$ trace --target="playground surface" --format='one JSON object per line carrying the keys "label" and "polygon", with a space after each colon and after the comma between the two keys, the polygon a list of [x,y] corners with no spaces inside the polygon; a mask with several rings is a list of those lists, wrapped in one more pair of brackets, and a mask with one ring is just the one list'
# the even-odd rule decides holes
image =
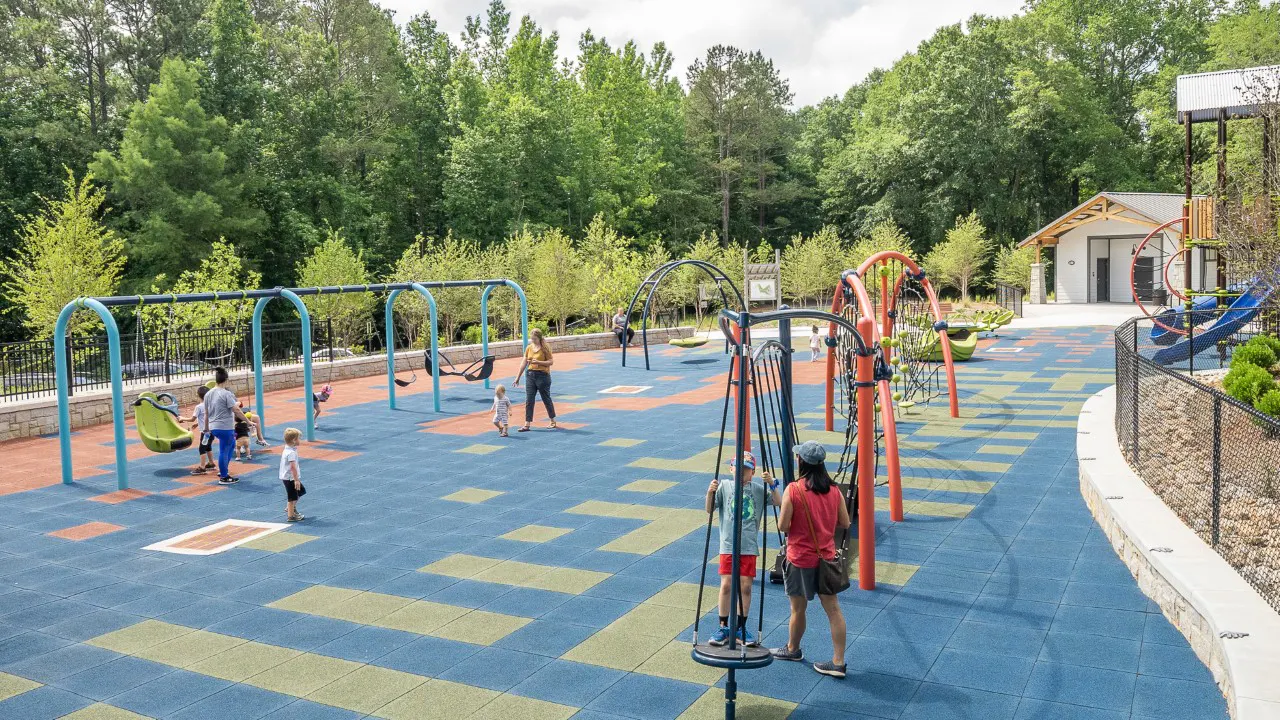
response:
{"label": "playground surface", "polygon": [[[281,430],[302,423],[301,391],[272,392],[265,407],[273,450],[237,467],[242,482],[226,488],[187,474],[196,451],[154,456],[130,439],[131,490],[116,491],[108,427],[85,428],[73,434],[77,484],[58,485],[56,437],[4,443],[0,485],[0,719],[402,718],[695,720],[723,717],[723,673],[688,659],[706,515],[700,509],[715,458],[727,361],[714,342],[695,350],[655,349],[652,371],[619,367],[617,350],[557,355],[553,382],[562,428],[498,437],[489,423],[490,390],[455,380],[442,384],[443,416],[430,412],[429,381],[399,391],[399,411],[387,410],[383,377],[340,381],[320,420],[319,441],[301,447],[305,521],[264,535],[263,523],[283,523],[284,499],[276,473]],[[1084,399],[1113,381],[1109,328],[1007,328],[957,368],[963,418],[947,418],[944,403],[904,416],[899,425],[906,521],[896,524],[877,512],[877,591],[849,590],[840,597],[849,626],[848,679],[828,679],[795,662],[739,673],[739,717],[766,719],[1090,720],[1227,718],[1225,701],[1186,641],[1145,596],[1098,529],[1080,497],[1075,452],[1076,417]],[[840,442],[822,433],[820,367],[796,353],[796,412],[802,436]],[[788,606],[779,586],[770,585],[763,600],[766,645],[784,643]],[[808,659],[830,659],[826,619],[814,607],[803,646]],[[516,365],[500,360],[493,379],[510,378]],[[188,554],[143,549],[166,541]],[[714,610],[703,617],[703,633],[714,629]]]}

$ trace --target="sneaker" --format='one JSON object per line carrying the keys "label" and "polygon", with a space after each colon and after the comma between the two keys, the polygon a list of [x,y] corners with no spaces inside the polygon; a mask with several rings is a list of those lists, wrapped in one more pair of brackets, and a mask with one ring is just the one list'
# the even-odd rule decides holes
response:
{"label": "sneaker", "polygon": [[268,445],[267,441],[261,440],[255,440],[256,444],[263,447],[267,447]]}
{"label": "sneaker", "polygon": [[190,471],[190,475],[201,475],[205,474],[208,470],[208,468],[204,466],[200,466]]}
{"label": "sneaker", "polygon": [[802,649],[791,650],[786,646],[775,648],[770,651],[775,659],[788,661],[801,661],[804,659]]}
{"label": "sneaker", "polygon": [[306,517],[300,514],[296,514],[298,515],[291,516],[287,518],[287,522],[293,523],[294,522],[299,522],[304,520]]}
{"label": "sneaker", "polygon": [[730,632],[727,626],[720,626],[712,637],[708,642],[708,644],[714,647],[720,647],[727,644],[730,636]]}
{"label": "sneaker", "polygon": [[828,661],[828,662],[813,663],[813,669],[820,674],[840,679],[846,678],[846,664],[837,665]]}
{"label": "sneaker", "polygon": [[239,482],[239,478],[231,476],[225,477],[220,477],[217,482],[221,485],[231,485]]}
{"label": "sneaker", "polygon": [[738,637],[739,641],[743,644],[749,647],[754,647],[759,645],[758,639],[748,630],[744,628],[739,630]]}

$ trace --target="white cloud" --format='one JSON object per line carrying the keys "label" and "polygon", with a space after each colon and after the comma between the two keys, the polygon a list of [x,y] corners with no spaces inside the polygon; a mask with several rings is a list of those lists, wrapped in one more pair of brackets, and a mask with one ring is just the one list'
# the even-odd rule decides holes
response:
{"label": "white cloud", "polygon": [[[522,15],[530,15],[544,30],[560,32],[562,56],[575,56],[578,38],[586,29],[618,46],[632,39],[645,50],[662,40],[674,54],[676,72],[683,79],[684,69],[714,44],[732,44],[746,50],[762,50],[789,80],[798,105],[814,103],[826,96],[840,94],[876,67],[887,67],[942,26],[964,21],[973,14],[1006,15],[1019,11],[1024,0],[507,0],[514,29]],[[397,21],[402,23],[425,9],[438,21],[441,28],[457,38],[467,15],[484,14],[488,0],[381,0],[380,4],[396,11]]]}

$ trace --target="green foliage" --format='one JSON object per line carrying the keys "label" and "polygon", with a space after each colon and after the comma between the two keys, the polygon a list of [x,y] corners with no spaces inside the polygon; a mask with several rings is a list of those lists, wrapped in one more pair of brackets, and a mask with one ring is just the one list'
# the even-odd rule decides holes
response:
{"label": "green foliage", "polygon": [[1254,403],[1254,407],[1261,412],[1265,413],[1274,417],[1280,417],[1280,390],[1273,390],[1268,391],[1256,399]]}
{"label": "green foliage", "polygon": [[645,262],[646,258],[631,249],[629,239],[619,235],[614,229],[606,224],[602,214],[597,214],[588,227],[581,248],[581,254],[591,281],[591,309],[599,316],[609,318],[620,308],[625,308],[647,271],[656,265],[650,266]]}
{"label": "green foliage", "polygon": [[[176,281],[166,287],[167,276],[160,274],[151,289],[151,294],[209,293],[227,293],[230,298],[238,298],[240,289],[260,287],[261,274],[245,266],[234,245],[223,240],[216,240],[197,268],[183,271]],[[218,327],[243,330],[250,324],[254,300],[231,299],[220,301],[143,306],[142,311],[146,333],[154,334],[163,328],[174,330]],[[218,338],[214,336],[201,334],[190,340],[186,346],[194,350],[208,350],[213,348]]]}
{"label": "green foliage", "polygon": [[525,288],[533,310],[541,316],[554,321],[556,334],[563,334],[567,319],[586,310],[591,301],[590,286],[582,257],[568,236],[557,229],[545,231],[538,239],[530,272],[529,285]]}
{"label": "green foliage", "polygon": [[782,253],[782,279],[784,296],[820,304],[830,299],[840,279],[840,274],[845,268],[845,248],[833,226],[827,226],[811,236],[796,235]]}
{"label": "green foliage", "polygon": [[1032,267],[1035,261],[1035,249],[1031,247],[1018,248],[1014,245],[1004,245],[999,247],[996,253],[993,279],[997,282],[1027,291],[1030,287]]}
{"label": "green foliage", "polygon": [[[0,262],[0,275],[5,279],[0,287],[13,307],[21,311],[24,326],[38,339],[52,336],[59,313],[68,302],[82,296],[107,296],[115,294],[125,262],[123,241],[99,222],[105,193],[92,185],[92,175],[86,175],[79,182],[69,170],[64,181],[64,196],[59,199],[44,199],[45,207],[39,214],[24,218],[19,234],[20,243],[13,258]],[[77,311],[68,324],[69,333],[78,334],[98,325],[99,320],[94,313]]]}
{"label": "green foliage", "polygon": [[960,292],[962,302],[968,302],[970,286],[983,278],[984,270],[992,251],[992,243],[987,239],[986,229],[975,212],[965,216],[958,217],[953,228],[947,232],[946,239],[926,256],[924,266],[929,275],[941,286],[954,288]]}
{"label": "green foliage", "polygon": [[581,335],[601,333],[605,332],[604,327],[598,323],[592,323],[580,327],[574,328],[571,334],[576,335]]}
{"label": "green foliage", "polygon": [[856,240],[848,253],[847,269],[855,269],[871,256],[877,253],[887,251],[897,251],[909,256],[912,255],[911,241],[900,227],[891,219],[886,219],[875,225],[869,234]]}
{"label": "green foliage", "polygon": [[[482,338],[482,326],[478,324],[466,327],[463,332],[463,339],[465,344],[480,345]],[[489,329],[489,339],[491,343],[498,339],[497,328],[490,324]]]}
{"label": "green foliage", "polygon": [[[299,287],[315,287],[368,284],[371,280],[362,253],[351,249],[342,234],[342,230],[330,228],[324,241],[315,247],[310,254],[298,264],[297,272]],[[372,321],[371,313],[378,299],[368,292],[304,296],[303,301],[315,322],[332,322],[337,345],[355,345],[365,334]]]}
{"label": "green foliage", "polygon": [[1277,358],[1280,358],[1280,338],[1267,335],[1259,334],[1251,338],[1246,344],[1246,346],[1262,346],[1270,349]]}
{"label": "green foliage", "polygon": [[1247,404],[1252,404],[1259,398],[1276,389],[1274,377],[1268,371],[1251,363],[1245,362],[1233,362],[1231,367],[1224,379],[1224,387],[1229,395]]}
{"label": "green foliage", "polygon": [[1246,363],[1254,365],[1263,369],[1269,369],[1277,363],[1277,356],[1273,349],[1264,343],[1250,342],[1234,350],[1231,363],[1233,367],[1237,364]]}

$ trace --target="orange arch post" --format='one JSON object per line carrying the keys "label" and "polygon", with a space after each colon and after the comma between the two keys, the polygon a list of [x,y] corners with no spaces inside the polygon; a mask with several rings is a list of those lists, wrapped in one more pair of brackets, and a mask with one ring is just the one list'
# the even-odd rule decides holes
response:
{"label": "orange arch post", "polygon": [[[1136,262],[1145,247],[1156,234],[1177,223],[1185,223],[1189,222],[1187,217],[1180,217],[1169,221],[1151,230],[1148,234],[1135,248],[1130,266],[1129,279],[1132,298],[1143,314],[1152,320],[1153,324],[1177,335],[1188,335],[1188,330],[1169,326],[1163,323],[1151,313],[1138,297],[1134,277]],[[1179,251],[1179,253],[1189,250],[1185,244],[1186,240],[1184,235],[1184,246]],[[1186,301],[1186,296],[1178,292],[1179,297]],[[1167,266],[1164,271],[1167,284]],[[1190,263],[1190,252],[1186,262]]]}
{"label": "orange arch post", "polygon": [[[858,433],[857,488],[858,503],[859,587],[863,590],[875,590],[875,534],[874,419],[874,410],[871,383],[874,379],[874,354],[870,352],[857,357],[856,378],[858,385],[856,390]],[[872,339],[874,331],[874,322],[864,315],[858,322],[859,333],[868,349],[873,349]],[[899,499],[899,513],[902,506]]]}

